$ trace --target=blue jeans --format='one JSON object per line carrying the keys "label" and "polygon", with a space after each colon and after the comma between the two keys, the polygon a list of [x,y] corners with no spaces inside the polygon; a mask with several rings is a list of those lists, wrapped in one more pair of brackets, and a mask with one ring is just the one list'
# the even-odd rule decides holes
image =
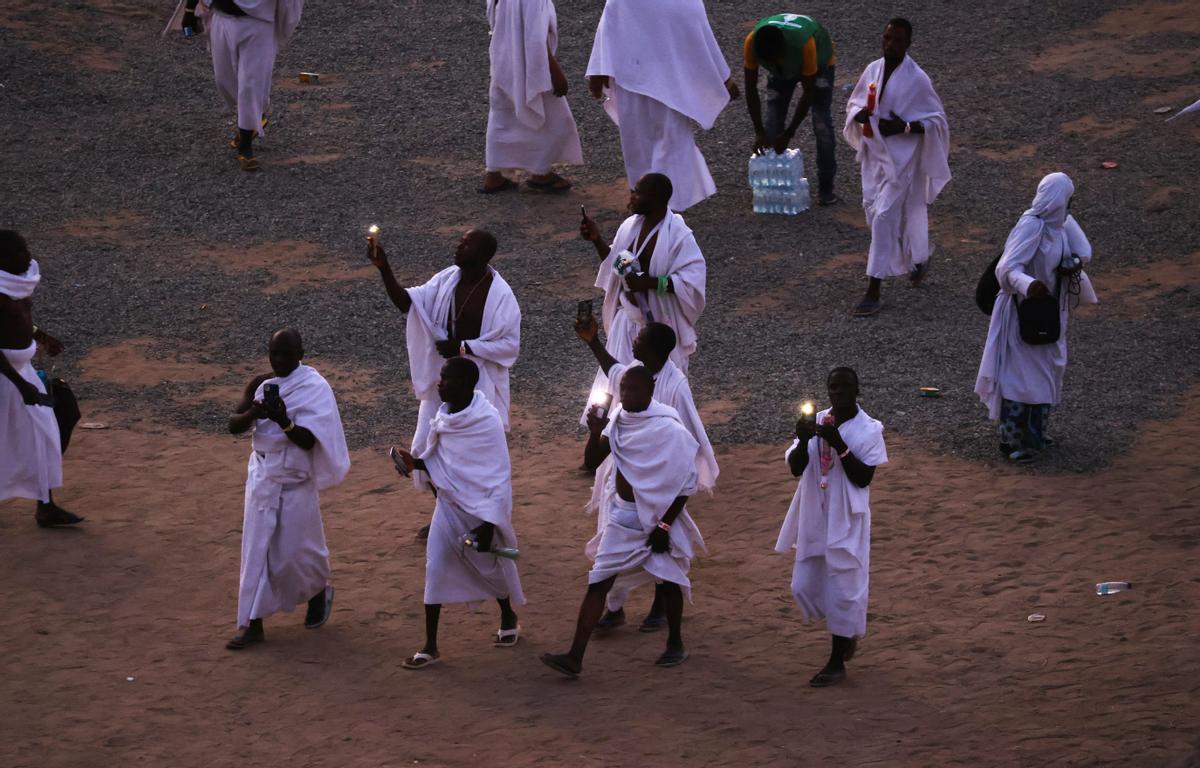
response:
{"label": "blue jeans", "polygon": [[[835,72],[835,66],[829,66],[817,72],[810,114],[816,142],[817,166],[820,195],[832,194],[836,168],[836,138],[832,116],[832,107]],[[799,80],[785,80],[768,74],[764,126],[768,140],[773,142],[786,128],[790,103]]]}

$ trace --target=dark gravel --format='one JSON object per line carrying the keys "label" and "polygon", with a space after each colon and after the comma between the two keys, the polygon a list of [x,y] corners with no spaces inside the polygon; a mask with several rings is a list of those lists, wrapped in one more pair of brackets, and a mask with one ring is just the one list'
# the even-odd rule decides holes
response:
{"label": "dark gravel", "polygon": [[[497,265],[516,289],[524,311],[522,358],[514,372],[514,399],[538,424],[513,435],[518,443],[572,430],[594,367],[571,331],[575,299],[587,295],[591,247],[570,238],[583,201],[611,235],[622,214],[613,201],[623,173],[616,130],[587,96],[582,77],[602,3],[559,0],[560,50],[589,165],[572,173],[578,189],[563,199],[523,193],[488,199],[473,193],[482,167],[487,82],[487,32],[481,3],[311,2],[297,38],[277,63],[278,84],[307,69],[324,73],[322,85],[276,87],[262,174],[243,174],[223,145],[231,123],[219,111],[207,54],[200,42],[158,37],[170,3],[132,0],[96,6],[74,1],[0,12],[0,125],[5,126],[0,179],[0,224],[26,231],[46,273],[38,318],[72,344],[68,373],[88,350],[139,335],[157,339],[153,354],[230,365],[262,355],[267,333],[287,323],[303,329],[310,356],[373,372],[386,383],[373,406],[344,412],[352,444],[404,439],[417,411],[407,382],[402,320],[374,280],[345,280],[266,296],[267,271],[225,272],[196,254],[210,244],[245,246],[286,239],[316,243],[329,263],[359,269],[364,225],[379,222],[401,276],[416,282],[448,262],[459,229],[475,223],[492,229],[502,241]],[[1028,1],[1002,4],[918,2],[904,6],[917,29],[913,56],[930,73],[951,114],[953,181],[930,214],[938,250],[927,286],[887,285],[882,315],[855,321],[846,312],[859,295],[868,236],[859,224],[857,167],[847,147],[839,147],[839,190],[849,203],[791,218],[753,216],[745,181],[750,123],[737,102],[700,141],[721,192],[687,214],[709,262],[709,302],[691,375],[698,400],[733,399],[740,405],[730,422],[710,427],[716,444],[786,440],[796,400],[818,392],[831,365],[853,364],[863,376],[865,408],[913,443],[978,460],[995,461],[994,433],[971,390],[987,325],[971,299],[978,272],[996,253],[1043,172],[1065,169],[1077,182],[1075,211],[1097,251],[1093,276],[1104,301],[1109,276],[1197,252],[1195,171],[1200,160],[1195,121],[1163,125],[1144,99],[1194,84],[1194,77],[1117,75],[1095,80],[1031,68],[1031,62],[1057,44],[1087,41],[1089,21],[1122,4],[1111,0],[1065,5]],[[1196,288],[1184,287],[1116,313],[1112,303],[1073,323],[1065,401],[1052,418],[1060,447],[1041,470],[1094,470],[1124,448],[1142,420],[1170,416],[1175,398],[1197,378]],[[128,389],[83,380],[80,396],[142,411],[148,401],[168,421],[204,430],[222,429],[224,408],[195,406],[199,384]],[[885,16],[872,3],[846,2],[810,8],[832,29],[838,48],[838,94],[876,54]],[[739,77],[741,40],[751,21],[779,9],[756,0],[708,3],[714,30]],[[63,227],[118,211],[140,216],[117,237],[73,238]],[[1134,120],[1138,128],[1113,139],[1062,132],[1059,127],[1088,113],[1103,121]],[[1195,37],[1167,33],[1137,37],[1136,48],[1195,50]],[[994,160],[978,150],[1006,151],[1036,143],[1029,159]],[[1160,187],[1180,187],[1167,204],[1148,212],[1145,197]],[[847,252],[864,257],[812,278],[812,268]],[[90,69],[80,59],[98,46],[117,71]],[[282,164],[286,158],[341,153],[337,162]],[[754,297],[773,302],[775,312],[737,312]],[[922,384],[942,387],[938,401],[916,397]],[[1114,172],[1099,169],[1107,158],[1122,163]],[[812,133],[801,136],[811,163]]]}

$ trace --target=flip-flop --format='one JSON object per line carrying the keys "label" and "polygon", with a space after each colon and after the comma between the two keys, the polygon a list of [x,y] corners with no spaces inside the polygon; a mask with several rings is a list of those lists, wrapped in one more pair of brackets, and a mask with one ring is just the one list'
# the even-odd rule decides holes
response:
{"label": "flip-flop", "polygon": [[677,666],[685,662],[689,657],[688,652],[684,649],[667,649],[658,659],[655,663],[656,666],[665,668]]}
{"label": "flip-flop", "polygon": [[668,622],[666,616],[646,616],[638,627],[638,631],[644,633],[658,632],[667,627]]}
{"label": "flip-flop", "polygon": [[572,679],[577,679],[580,673],[570,668],[563,663],[562,659],[566,657],[545,653],[539,657],[542,662],[552,669]]}
{"label": "flip-flop", "polygon": [[626,621],[625,615],[623,609],[613,612],[606,612],[596,624],[593,631],[602,633],[610,631],[624,625]]}
{"label": "flip-flop", "polygon": [[573,185],[569,180],[557,174],[552,174],[551,178],[546,181],[537,181],[531,178],[525,180],[526,185],[532,189],[544,192],[565,192],[571,189]]}
{"label": "flip-flop", "polygon": [[494,637],[493,647],[510,647],[514,646],[518,643],[521,626],[519,624],[516,628],[510,629],[498,629]]}
{"label": "flip-flop", "polygon": [[255,172],[259,170],[259,164],[257,158],[251,156],[249,157],[238,154],[238,160],[242,170],[249,172]]}
{"label": "flip-flop", "polygon": [[495,194],[507,191],[518,189],[518,184],[512,180],[505,178],[502,183],[494,187],[479,186],[476,191],[481,194]]}
{"label": "flip-flop", "polygon": [[811,687],[818,688],[830,687],[843,681],[846,677],[845,670],[830,672],[821,671],[812,677],[809,683]]}
{"label": "flip-flop", "polygon": [[419,652],[406,659],[402,663],[402,667],[411,670],[420,670],[436,664],[440,662],[440,657],[431,655],[423,652]]}
{"label": "flip-flop", "polygon": [[852,311],[852,316],[857,317],[868,317],[873,316],[879,313],[882,307],[882,301],[876,301],[873,302],[864,300],[857,305]]}
{"label": "flip-flop", "polygon": [[266,636],[260,634],[251,635],[247,631],[237,635],[226,643],[226,649],[231,650],[241,650],[251,645],[263,642]]}
{"label": "flip-flop", "polygon": [[320,621],[315,623],[311,623],[306,622],[304,626],[308,629],[314,629],[319,628],[325,624],[330,617],[334,598],[334,589],[332,585],[328,585],[325,590],[325,609],[322,617]]}
{"label": "flip-flop", "polygon": [[920,285],[927,276],[929,271],[929,262],[924,262],[915,266],[910,273],[910,283],[915,286]]}

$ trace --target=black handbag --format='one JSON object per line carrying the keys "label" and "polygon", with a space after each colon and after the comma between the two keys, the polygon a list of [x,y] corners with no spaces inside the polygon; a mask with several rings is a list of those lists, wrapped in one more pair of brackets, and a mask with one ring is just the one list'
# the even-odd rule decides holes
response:
{"label": "black handbag", "polygon": [[1014,294],[1013,298],[1017,305],[1020,336],[1025,343],[1032,345],[1044,345],[1058,342],[1061,334],[1061,316],[1059,290],[1061,279],[1056,278],[1054,291],[1051,295],[1033,298],[1027,298],[1023,301],[1018,301],[1018,297]]}
{"label": "black handbag", "polygon": [[1000,291],[1000,286],[995,271],[999,261],[1003,253],[991,261],[978,280],[975,293],[975,301],[979,309],[986,315],[992,315],[996,299]]}
{"label": "black handbag", "polygon": [[56,378],[50,381],[50,394],[53,399],[53,409],[60,433],[61,450],[65,454],[75,427],[80,420],[81,414],[77,399],[70,387],[64,380]]}

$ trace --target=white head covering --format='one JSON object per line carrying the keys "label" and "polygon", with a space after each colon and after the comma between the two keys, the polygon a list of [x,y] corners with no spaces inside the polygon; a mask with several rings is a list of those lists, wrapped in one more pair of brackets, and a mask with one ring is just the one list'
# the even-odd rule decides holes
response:
{"label": "white head covering", "polygon": [[32,259],[30,265],[24,274],[18,275],[0,270],[0,293],[10,297],[16,301],[30,297],[33,293],[40,281],[40,274],[39,263]]}
{"label": "white head covering", "polygon": [[1067,207],[1074,193],[1074,185],[1069,176],[1061,172],[1055,172],[1044,177],[1039,184],[1034,200],[1030,208],[1026,210],[1024,214],[1035,216],[1043,220],[1047,224],[1056,228],[1064,225],[1068,214]]}

